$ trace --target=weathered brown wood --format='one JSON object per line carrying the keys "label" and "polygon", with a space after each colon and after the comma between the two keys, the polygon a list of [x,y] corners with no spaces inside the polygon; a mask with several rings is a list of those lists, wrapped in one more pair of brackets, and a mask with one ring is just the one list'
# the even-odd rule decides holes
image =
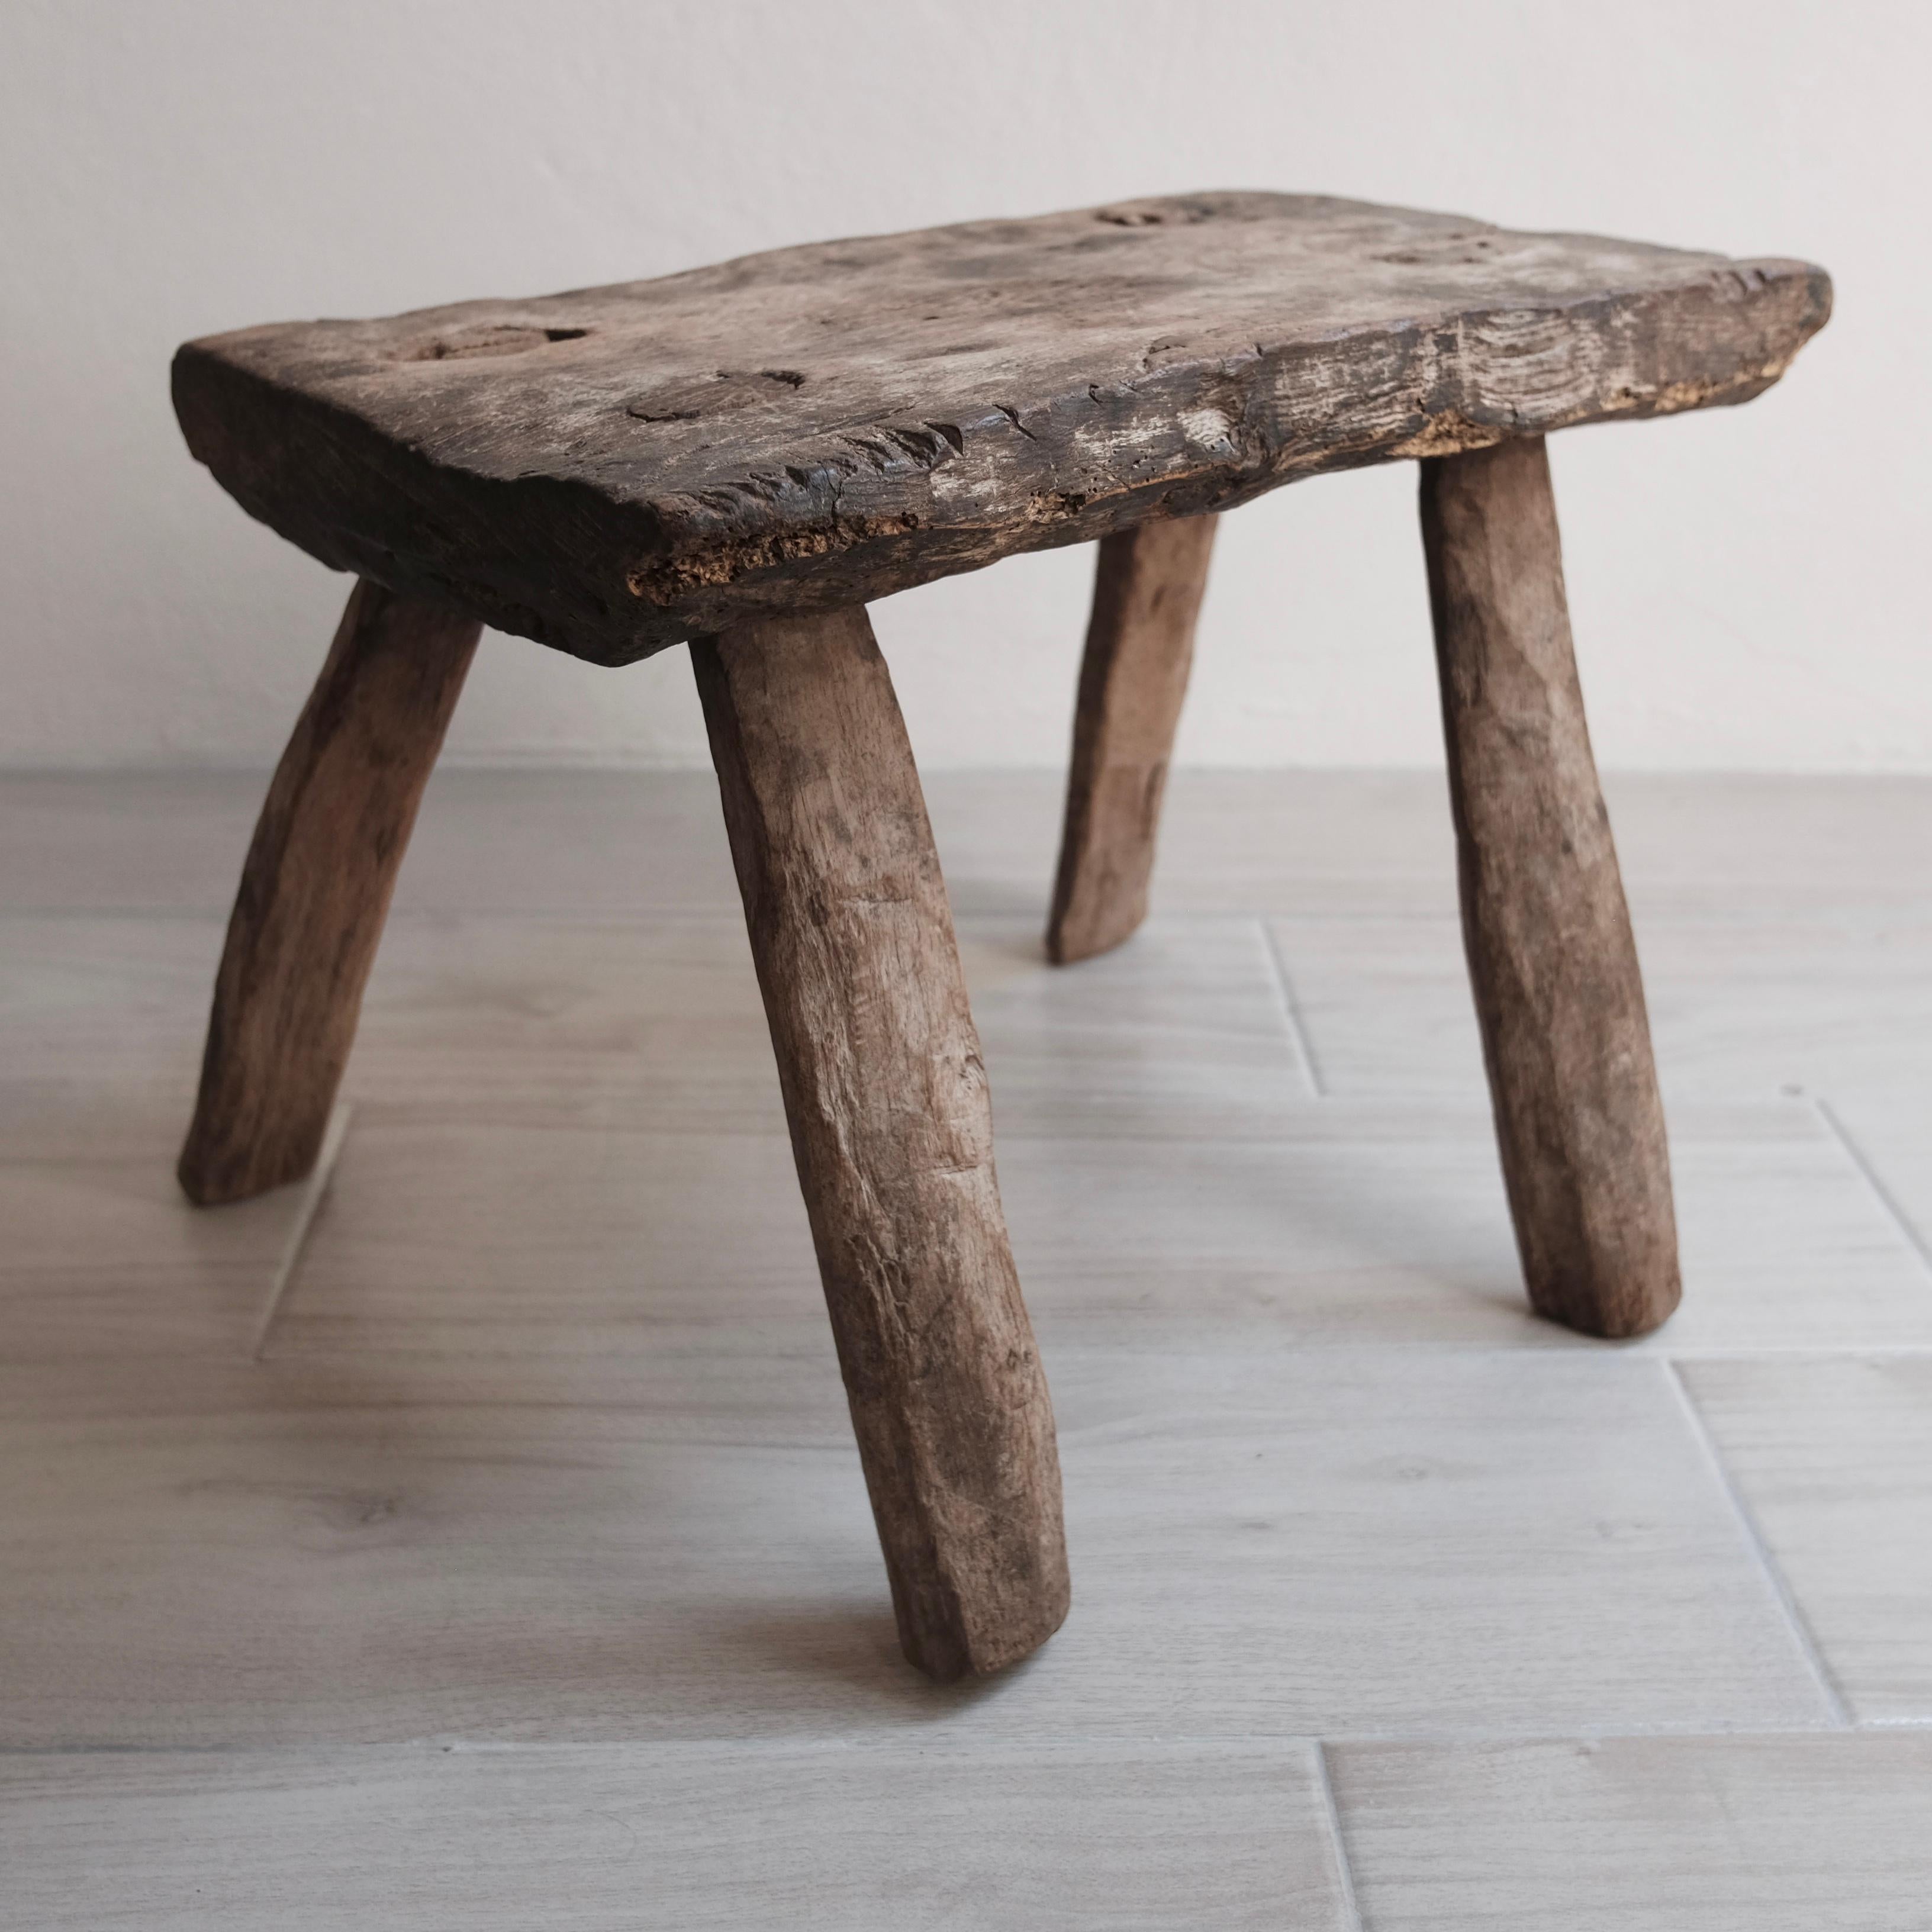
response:
{"label": "weathered brown wood", "polygon": [[935,1678],[994,1670],[1030,1652],[1059,1626],[1068,1604],[1057,1454],[1048,1394],[1012,1258],[994,1173],[986,1080],[920,784],[890,678],[862,608],[829,615],[758,622],[693,646],[693,658],[819,1264],[906,1655]]}
{"label": "weathered brown wood", "polygon": [[248,510],[328,563],[469,608],[496,626],[611,664],[764,614],[837,608],[1025,550],[1096,538],[1148,518],[1220,508],[1318,471],[1484,446],[1510,435],[1744,400],[1774,382],[1829,310],[1829,280],[1818,268],[1574,236],[1516,234],[1468,219],[1318,197],[1216,192],[783,250],[660,280],[528,300],[481,302],[374,321],[278,325],[190,343],[176,359],[175,402],[191,448]]}
{"label": "weathered brown wood", "polygon": [[196,1202],[212,1205],[256,1195],[304,1175],[316,1160],[352,1042],[362,995],[417,809],[478,638],[478,622],[448,608],[404,598],[365,580],[352,590],[325,664],[272,783],[246,862],[218,975],[197,1105],[177,1172],[183,1189]]}
{"label": "weathered brown wood", "polygon": [[1205,516],[1151,521],[1105,538],[1099,545],[1094,596],[1080,675],[1063,838],[1046,943],[1051,959],[1069,964],[1120,944],[1145,918],[1161,800],[1192,657],[1195,626],[1205,584],[1216,519]]}
{"label": "weathered brown wood", "polygon": [[1529,1293],[1539,1312],[1592,1335],[1628,1337],[1656,1328],[1678,1305],[1680,1287],[1667,1146],[1639,966],[1609,822],[1597,778],[1574,661],[1546,452],[1538,439],[1422,464],[1421,515],[1435,624],[1460,866],[1465,939],[1492,1096],[1507,1187]]}

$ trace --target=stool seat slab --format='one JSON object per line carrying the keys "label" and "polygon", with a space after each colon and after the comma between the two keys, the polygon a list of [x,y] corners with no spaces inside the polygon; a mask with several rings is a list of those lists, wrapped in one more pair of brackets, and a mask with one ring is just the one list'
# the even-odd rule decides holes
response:
{"label": "stool seat slab", "polygon": [[850,605],[1020,551],[1101,538],[1151,518],[1219,510],[1306,475],[1385,460],[1446,455],[1564,427],[1745,401],[1774,382],[1830,311],[1825,272],[1796,260],[1745,260],[1582,236],[1514,232],[1464,218],[1302,195],[1213,192],[785,249],[662,278],[529,299],[475,302],[376,320],[273,324],[187,344],[175,359],[174,401],[192,452],[250,512],[324,562],[596,662],[617,665],[758,617]]}

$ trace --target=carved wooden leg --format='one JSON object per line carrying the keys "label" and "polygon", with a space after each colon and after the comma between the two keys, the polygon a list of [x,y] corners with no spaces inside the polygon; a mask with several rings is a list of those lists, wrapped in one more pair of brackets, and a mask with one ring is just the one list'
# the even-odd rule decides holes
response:
{"label": "carved wooden leg", "polygon": [[1532,1302],[1543,1315],[1599,1336],[1632,1336],[1658,1326],[1678,1304],[1680,1286],[1666,1137],[1637,959],[1609,824],[1597,778],[1574,662],[1546,454],[1539,438],[1422,463],[1421,514],[1437,644],[1460,865],[1464,932],[1513,1216]]}
{"label": "carved wooden leg", "polygon": [[1196,625],[1217,519],[1204,515],[1144,524],[1100,542],[1095,592],[1080,679],[1062,847],[1046,944],[1052,960],[1070,964],[1121,944],[1144,919],[1160,803],[1190,667]]}
{"label": "carved wooden leg", "polygon": [[1000,1668],[1035,1649],[1063,1621],[1068,1601],[1057,1454],[1049,1399],[1011,1256],[994,1169],[986,1082],[921,790],[889,675],[863,610],[752,622],[692,650],[818,1257],[906,1655],[940,1680]]}
{"label": "carved wooden leg", "polygon": [[210,1205],[250,1196],[301,1177],[317,1158],[409,833],[480,633],[478,623],[438,607],[404,598],[365,580],[353,590],[324,667],[272,781],[245,864],[216,982],[197,1106],[177,1171],[183,1189],[194,1202]]}

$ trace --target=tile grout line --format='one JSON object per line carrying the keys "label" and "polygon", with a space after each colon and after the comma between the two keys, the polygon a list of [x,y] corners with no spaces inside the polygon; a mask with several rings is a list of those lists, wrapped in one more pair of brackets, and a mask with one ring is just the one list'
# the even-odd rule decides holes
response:
{"label": "tile grout line", "polygon": [[1821,1096],[1808,1096],[1810,1109],[1821,1119],[1928,1272],[1932,1272],[1932,1244],[1900,1206],[1835,1112]]}
{"label": "tile grout line", "polygon": [[[1932,1358],[1932,1344],[1850,1344],[1834,1347],[1816,1343],[1760,1348],[1713,1343],[1695,1350],[1646,1353],[1633,1351],[1608,1359],[1637,1363],[1696,1364],[1712,1361],[1807,1364],[1873,1361],[1923,1362]],[[1346,1360],[1365,1355],[1407,1360],[1488,1363],[1554,1360],[1587,1363],[1594,1352],[1563,1345],[1462,1346],[1454,1343],[1360,1342],[1341,1344],[1307,1344],[1306,1352]],[[464,1361],[508,1360],[499,1346],[462,1346],[452,1341],[435,1351]],[[1048,1344],[1053,1352],[1066,1358],[1112,1346],[1072,1336],[1052,1335]],[[364,1352],[352,1345],[316,1345],[303,1352],[308,1359],[352,1359]],[[714,1324],[704,1318],[672,1318],[666,1328],[710,1333]],[[791,1318],[807,1324],[814,1336],[823,1340],[822,1310]],[[1242,1340],[1240,1336],[1218,1346],[1221,1354],[1242,1352]],[[1063,1442],[1078,1433],[1072,1424],[1061,1424]]]}
{"label": "tile grout line", "polygon": [[1256,915],[1256,920],[1270,967],[1276,990],[1300,1058],[1304,1078],[1313,1098],[1328,1098],[1327,1088],[1270,919],[1266,915]]}
{"label": "tile grout line", "polygon": [[1342,1907],[1346,1932],[1364,1932],[1364,1925],[1342,1828],[1330,1768],[1326,1742],[1318,1738],[1312,1741],[1312,1750],[1326,1832],[1333,1852]]}
{"label": "tile grout line", "polygon": [[[1609,1729],[1395,1730],[1341,1732],[1317,1741],[1296,1731],[1148,1735],[1068,1732],[1038,1742],[998,1747],[1012,1756],[1192,1752],[1279,1766],[1281,1748],[1295,1745],[1316,1754],[1316,1798],[1326,1800],[1331,1833],[1340,1822],[1324,1754],[1337,1748],[1392,1748],[1445,1751],[1596,1744],[1720,1744],[1771,1741],[1803,1744],[1932,1731],[1932,1717],[1881,1717],[1862,1720],[1840,1730],[1793,1725],[1671,1730],[1643,1726]],[[860,1744],[828,1734],[722,1735],[698,1733],[511,1739],[458,1735],[266,1739],[239,1737],[211,1743],[71,1739],[34,1743],[0,1742],[0,1761],[55,1757],[355,1757],[379,1754],[422,1756],[554,1757],[572,1754],[704,1754],[723,1756],[850,1756],[855,1752],[885,1756],[909,1747],[904,1732],[892,1732]],[[919,1754],[962,1759],[981,1754],[974,1744],[919,1744]],[[1352,1871],[1339,1849],[1337,1864],[1348,1901],[1354,1904]],[[1347,1931],[1358,1932],[1359,1908]]]}
{"label": "tile grout line", "polygon": [[1835,1726],[1841,1730],[1856,1731],[1860,1728],[1786,1577],[1774,1561],[1762,1534],[1718,1448],[1718,1444],[1675,1360],[1664,1358],[1664,1370],[1677,1393],[1689,1426],[1702,1448],[1764,1576],[1772,1590],[1826,1697]]}
{"label": "tile grout line", "polygon": [[296,1216],[281,1256],[248,1358],[253,1361],[261,1361],[288,1293],[319,1208],[330,1184],[344,1142],[352,1109],[348,1102],[338,1102],[332,1111],[315,1165],[307,1179]]}
{"label": "tile grout line", "polygon": [[[626,928],[659,920],[742,923],[742,905],[720,899],[676,899],[622,908],[604,904],[518,904],[433,900],[392,906],[388,919],[393,921],[472,920],[537,924],[586,922],[594,926]],[[1164,919],[1225,922],[1258,919],[1313,926],[1456,925],[1459,911],[1454,902],[1433,910],[1378,902],[1318,909],[1306,904],[1264,914],[1233,902],[1184,905],[1159,915]],[[165,904],[136,900],[21,902],[0,909],[0,927],[12,922],[106,920],[225,923],[232,906],[232,892],[220,900]],[[1773,914],[1748,910],[1733,914],[1650,913],[1643,920],[1647,927],[1719,934],[1761,927]],[[1035,922],[1034,903],[1050,897],[1050,876],[1022,904],[988,903],[955,914],[958,919]],[[1775,916],[1782,924],[1814,922],[1834,928],[1890,917],[1890,913],[1812,915],[1784,908]]]}

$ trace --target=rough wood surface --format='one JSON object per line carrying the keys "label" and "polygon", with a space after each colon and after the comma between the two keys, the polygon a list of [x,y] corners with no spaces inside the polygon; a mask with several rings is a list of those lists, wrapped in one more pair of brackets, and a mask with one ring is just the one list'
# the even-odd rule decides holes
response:
{"label": "rough wood surface", "polygon": [[319,1154],[410,832],[478,638],[478,622],[364,581],[352,591],[324,667],[272,783],[245,864],[216,982],[196,1108],[177,1170],[183,1190],[196,1202],[210,1205],[258,1194],[306,1174]]}
{"label": "rough wood surface", "polygon": [[1062,843],[1046,940],[1050,958],[1069,964],[1120,944],[1144,920],[1162,793],[1192,660],[1196,622],[1204,588],[1216,520],[1203,516],[1152,521],[1106,538],[1099,546],[1094,597],[1080,676]]}
{"label": "rough wood surface", "polygon": [[188,344],[176,359],[175,402],[192,450],[249,511],[329,564],[462,604],[494,624],[599,662],[619,664],[758,614],[847,604],[1028,549],[1097,538],[1152,517],[1215,509],[1318,471],[1487,445],[1503,436],[1748,400],[1774,380],[1829,310],[1829,280],[1819,268],[1573,236],[1514,233],[1463,218],[1305,196],[1211,193],[784,250],[659,280],[526,300],[478,302],[380,320],[274,325]]}
{"label": "rough wood surface", "polygon": [[1525,440],[1422,465],[1421,505],[1457,838],[1465,938],[1513,1216],[1532,1300],[1541,1313],[1587,1333],[1616,1338],[1642,1334],[1662,1323],[1678,1304],[1680,1287],[1667,1148],[1640,970],[1611,832],[1594,764],[1573,652],[1547,454],[1540,440]]}
{"label": "rough wood surface", "polygon": [[935,850],[904,724],[866,612],[855,609],[821,617],[761,621],[694,646],[693,656],[806,1203],[906,1654],[940,1680],[1000,1668],[1035,1649],[1064,1620],[1069,1596],[1051,1404],[1011,1255],[994,1168],[988,1088]]}

